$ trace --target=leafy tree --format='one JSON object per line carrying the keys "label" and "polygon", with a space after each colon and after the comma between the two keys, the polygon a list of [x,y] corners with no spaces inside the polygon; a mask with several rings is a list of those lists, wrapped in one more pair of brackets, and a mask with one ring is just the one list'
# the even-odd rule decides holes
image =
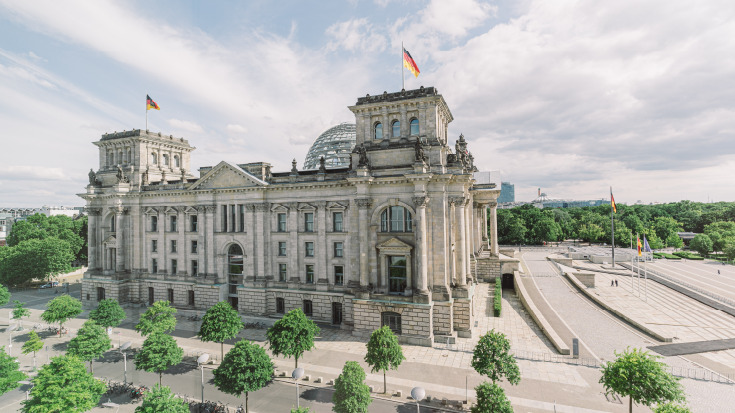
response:
{"label": "leafy tree", "polygon": [[371,366],[371,372],[383,371],[384,375],[384,393],[387,393],[387,384],[386,371],[390,369],[394,370],[398,368],[401,363],[405,358],[402,353],[402,349],[398,342],[397,338],[391,329],[387,326],[383,326],[373,332],[367,344],[367,352],[364,359],[367,364]]}
{"label": "leafy tree", "polygon": [[604,230],[599,226],[593,223],[588,224],[583,224],[579,227],[578,234],[581,239],[590,243],[598,241],[602,237],[604,236]]}
{"label": "leafy tree", "polygon": [[510,342],[504,334],[493,329],[481,337],[473,352],[472,366],[479,374],[488,376],[492,381],[493,384],[505,377],[510,384],[517,385],[520,381],[520,371],[514,358],[510,353]]}
{"label": "leafy tree", "polygon": [[678,232],[683,230],[681,224],[671,217],[656,217],[653,222],[652,227],[659,239],[663,240],[667,240],[672,235],[676,236]]}
{"label": "leafy tree", "polygon": [[80,301],[68,295],[61,295],[50,301],[47,305],[47,309],[42,313],[41,318],[44,321],[48,323],[54,323],[58,322],[60,326],[59,331],[59,336],[61,336],[61,330],[63,329],[63,325],[66,321],[79,315],[82,311],[82,305]]}
{"label": "leafy tree", "polygon": [[33,357],[34,369],[36,365],[36,352],[41,350],[44,345],[35,331],[31,330],[29,334],[29,337],[22,347],[21,352],[25,354],[33,353]]}
{"label": "leafy tree", "polygon": [[682,239],[677,235],[679,234],[671,234],[665,241],[666,246],[671,247],[673,247],[678,249],[682,248],[684,244]]}
{"label": "leafy tree", "polygon": [[690,242],[690,248],[698,252],[702,256],[706,257],[709,252],[713,251],[713,245],[712,241],[708,235],[704,234],[697,234]]}
{"label": "leafy tree", "polygon": [[23,406],[21,412],[28,413],[85,412],[95,407],[99,402],[101,395],[106,391],[106,384],[101,380],[95,379],[92,374],[87,372],[83,362],[75,357],[66,355],[52,358],[50,363],[41,367],[38,374],[32,381],[34,385],[30,392],[30,399],[22,402]]}
{"label": "leafy tree", "polygon": [[544,218],[539,220],[533,228],[534,238],[539,241],[543,241],[550,242],[557,241],[561,238],[562,234],[561,228],[552,218]]}
{"label": "leafy tree", "polygon": [[93,360],[102,356],[105,352],[111,348],[111,340],[103,327],[97,324],[92,320],[88,320],[78,331],[77,336],[71,339],[68,345],[67,354],[74,356],[84,361],[89,361],[90,373],[93,373]]}
{"label": "leafy tree", "polygon": [[602,376],[599,382],[604,385],[607,394],[617,394],[621,396],[629,396],[629,411],[632,413],[633,401],[648,406],[659,403],[678,401],[684,401],[684,395],[682,387],[677,378],[664,370],[665,363],[657,361],[658,357],[636,348],[632,349],[628,348],[624,353],[615,352],[617,359],[602,365]]}
{"label": "leafy tree", "polygon": [[303,406],[301,407],[295,407],[290,410],[290,413],[309,413],[311,408]]}
{"label": "leafy tree", "polygon": [[495,383],[483,382],[475,388],[477,398],[477,402],[471,409],[471,413],[514,413],[510,402],[507,398],[503,389]]}
{"label": "leafy tree", "polygon": [[0,277],[3,282],[10,285],[16,285],[26,283],[34,279],[45,280],[58,273],[68,272],[71,268],[71,262],[75,258],[68,243],[57,238],[47,238],[42,240],[30,239],[12,247],[3,253],[0,262]]}
{"label": "leafy tree", "polygon": [[9,302],[10,296],[11,295],[7,288],[1,284],[0,285],[0,306],[3,306]]}
{"label": "leafy tree", "polygon": [[13,318],[18,320],[22,325],[22,318],[31,316],[29,309],[24,308],[24,303],[18,300],[13,300],[14,308],[12,311]]}
{"label": "leafy tree", "polygon": [[723,249],[723,252],[729,261],[735,260],[735,237],[729,237],[725,239],[725,245]]}
{"label": "leafy tree", "polygon": [[248,413],[248,404],[249,392],[256,391],[265,386],[272,380],[273,372],[273,363],[263,348],[246,340],[241,340],[229,351],[218,368],[214,370],[214,382],[218,389],[226,393],[239,397],[245,392],[245,408]]}
{"label": "leafy tree", "polygon": [[654,413],[691,413],[691,410],[685,406],[673,403],[667,403],[663,404],[659,404],[654,410]]}
{"label": "leafy tree", "polygon": [[288,358],[295,356],[295,367],[298,368],[298,360],[305,352],[314,348],[314,338],[321,331],[313,321],[307,318],[301,309],[295,309],[290,311],[267,330],[267,340],[269,344],[269,348],[275,356],[283,355]]}
{"label": "leafy tree", "polygon": [[243,323],[238,313],[229,303],[222,301],[209,308],[206,312],[202,319],[200,330],[197,335],[202,341],[207,342],[213,341],[221,343],[221,360],[224,359],[223,342],[228,339],[235,338],[243,327]]}
{"label": "leafy tree", "polygon": [[5,346],[0,346],[0,395],[1,395],[20,386],[18,382],[25,379],[26,375],[19,370],[19,364],[17,359],[7,354],[5,350]]}
{"label": "leafy tree", "polygon": [[354,361],[347,361],[344,366],[341,374],[335,380],[335,390],[332,397],[333,406],[332,411],[339,413],[368,413],[368,407],[372,401],[369,386],[365,384],[366,374],[360,365]]}
{"label": "leafy tree", "polygon": [[157,301],[151,305],[141,317],[139,323],[135,326],[135,330],[141,334],[147,336],[159,332],[169,332],[174,331],[176,324],[176,320],[175,315],[177,311],[176,309],[171,307],[169,301]]}
{"label": "leafy tree", "polygon": [[135,409],[135,413],[157,413],[161,412],[172,413],[189,413],[190,411],[189,407],[185,401],[177,397],[172,392],[170,388],[166,386],[161,386],[157,384],[153,388],[152,390],[146,393],[143,399],[142,404]]}
{"label": "leafy tree", "polygon": [[154,372],[159,374],[159,385],[162,384],[162,373],[172,366],[181,362],[183,358],[183,350],[177,344],[176,340],[172,337],[162,332],[153,332],[144,342],[140,352],[135,355],[135,366],[136,370],[143,370],[149,372]]}
{"label": "leafy tree", "polygon": [[15,246],[29,240],[42,240],[53,238],[68,243],[72,255],[77,256],[86,245],[86,218],[76,221],[67,216],[54,216],[48,217],[42,214],[36,214],[23,221],[16,223],[8,237],[8,246]]}
{"label": "leafy tree", "polygon": [[104,299],[99,302],[98,307],[90,312],[89,318],[94,321],[99,325],[106,328],[109,327],[117,327],[126,317],[125,311],[115,299]]}
{"label": "leafy tree", "polygon": [[[527,231],[524,221],[509,210],[498,209],[497,213],[498,225],[498,239],[500,243],[507,244],[520,244],[525,242],[525,235]],[[491,231],[491,225],[488,225],[488,231]]]}

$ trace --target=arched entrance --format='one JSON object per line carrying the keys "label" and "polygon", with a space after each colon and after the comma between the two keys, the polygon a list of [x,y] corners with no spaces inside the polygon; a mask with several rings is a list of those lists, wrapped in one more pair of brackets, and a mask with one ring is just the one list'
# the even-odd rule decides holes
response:
{"label": "arched entrance", "polygon": [[238,303],[237,286],[242,284],[243,280],[243,273],[244,259],[243,252],[240,246],[236,244],[232,244],[228,250],[228,300],[234,309],[238,311]]}
{"label": "arched entrance", "polygon": [[514,289],[514,279],[513,274],[507,274],[507,273],[502,275],[502,280],[501,285],[503,289]]}

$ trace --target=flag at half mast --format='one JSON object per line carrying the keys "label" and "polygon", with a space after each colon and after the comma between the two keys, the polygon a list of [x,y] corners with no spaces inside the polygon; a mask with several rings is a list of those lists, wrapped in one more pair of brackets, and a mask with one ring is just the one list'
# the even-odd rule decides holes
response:
{"label": "flag at half mast", "polygon": [[158,104],[154,101],[151,99],[149,95],[147,95],[146,98],[146,110],[154,109],[159,110],[160,110],[160,108]]}
{"label": "flag at half mast", "polygon": [[417,65],[412,57],[408,51],[404,48],[403,49],[403,61],[404,67],[408,69],[413,73],[415,77],[418,77],[420,71]]}

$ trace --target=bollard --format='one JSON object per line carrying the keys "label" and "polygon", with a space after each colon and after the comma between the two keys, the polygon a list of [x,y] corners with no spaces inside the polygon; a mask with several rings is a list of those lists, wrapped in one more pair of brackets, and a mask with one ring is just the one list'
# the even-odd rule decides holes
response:
{"label": "bollard", "polygon": [[322,383],[323,382],[323,378],[321,377],[317,377],[316,381],[314,382],[318,383]]}

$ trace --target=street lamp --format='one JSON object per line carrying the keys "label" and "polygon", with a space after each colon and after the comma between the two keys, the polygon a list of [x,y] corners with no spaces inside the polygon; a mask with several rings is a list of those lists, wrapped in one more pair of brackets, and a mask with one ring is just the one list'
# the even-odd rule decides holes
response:
{"label": "street lamp", "polygon": [[133,343],[129,341],[119,346],[119,349],[123,355],[124,359],[124,384],[128,383],[127,382],[127,375],[126,358],[126,354],[125,350],[127,350],[132,344]]}
{"label": "street lamp", "polygon": [[204,363],[205,363],[209,360],[210,356],[208,353],[204,353],[197,358],[197,363],[200,365],[201,369],[201,392],[202,404],[204,404],[204,382],[203,369]]}
{"label": "street lamp", "polygon": [[419,413],[420,409],[419,402],[424,399],[425,395],[425,390],[421,387],[416,387],[411,390],[411,396],[415,401],[416,399],[417,407],[417,413]]}
{"label": "street lamp", "polygon": [[299,367],[299,368],[294,369],[292,373],[292,377],[295,381],[296,385],[297,403],[297,408],[300,408],[300,397],[298,381],[304,374],[304,369]]}
{"label": "street lamp", "polygon": [[26,400],[30,399],[29,398],[29,394],[33,387],[34,387],[33,383],[27,380],[22,380],[24,381],[20,381],[17,383],[24,385],[30,385],[31,387],[30,389],[26,390]]}
{"label": "street lamp", "polygon": [[9,338],[8,353],[9,356],[12,356],[12,331],[15,329],[16,325],[14,324],[8,327]]}

